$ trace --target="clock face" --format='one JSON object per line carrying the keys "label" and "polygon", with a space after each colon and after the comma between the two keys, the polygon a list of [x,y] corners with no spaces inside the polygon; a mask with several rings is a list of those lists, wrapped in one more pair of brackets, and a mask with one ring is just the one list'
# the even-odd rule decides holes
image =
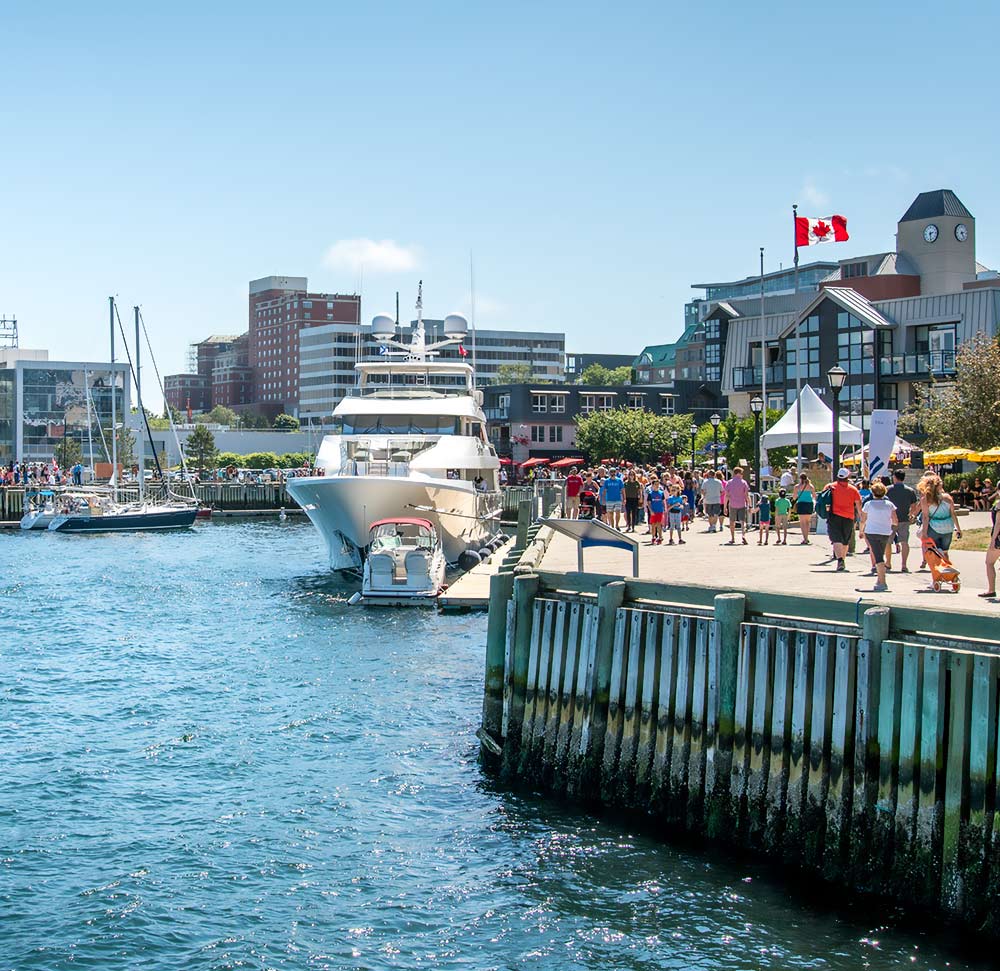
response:
{"label": "clock face", "polygon": [[933,243],[938,237],[939,232],[938,227],[934,224],[929,224],[925,229],[923,233],[923,237],[927,243]]}
{"label": "clock face", "polygon": [[963,242],[968,239],[968,227],[964,224],[960,223],[955,228],[955,236],[958,241]]}

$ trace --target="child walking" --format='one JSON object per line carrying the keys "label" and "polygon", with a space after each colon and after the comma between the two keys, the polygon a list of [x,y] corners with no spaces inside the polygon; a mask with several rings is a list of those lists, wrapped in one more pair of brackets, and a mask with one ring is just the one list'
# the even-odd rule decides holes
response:
{"label": "child walking", "polygon": [[678,544],[684,545],[684,541],[682,537],[682,521],[685,499],[680,486],[674,485],[671,490],[671,494],[668,499],[668,545],[674,545],[674,532],[676,531]]}
{"label": "child walking", "polygon": [[787,545],[788,524],[791,508],[791,502],[787,497],[786,489],[782,488],[779,492],[774,504],[774,516],[775,522],[774,526],[776,538],[776,545]]}
{"label": "child walking", "polygon": [[658,478],[653,478],[646,492],[646,503],[647,515],[651,536],[651,545],[658,545],[663,543],[662,529],[666,505],[666,494],[661,488]]}
{"label": "child walking", "polygon": [[761,493],[756,509],[758,516],[759,527],[758,540],[758,545],[768,545],[771,527],[771,519],[772,511],[770,497],[765,493]]}

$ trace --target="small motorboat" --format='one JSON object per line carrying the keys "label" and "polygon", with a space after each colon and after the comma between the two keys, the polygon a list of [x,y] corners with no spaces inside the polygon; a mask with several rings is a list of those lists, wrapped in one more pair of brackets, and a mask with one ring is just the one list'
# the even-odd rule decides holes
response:
{"label": "small motorboat", "polygon": [[46,490],[29,491],[25,495],[25,510],[19,527],[23,530],[40,530],[47,529],[49,524],[57,514],[56,497],[54,491]]}
{"label": "small motorboat", "polygon": [[401,605],[406,604],[432,604],[445,585],[446,563],[441,541],[434,525],[429,519],[402,517],[377,520],[370,525],[362,582],[362,601],[367,604]]}

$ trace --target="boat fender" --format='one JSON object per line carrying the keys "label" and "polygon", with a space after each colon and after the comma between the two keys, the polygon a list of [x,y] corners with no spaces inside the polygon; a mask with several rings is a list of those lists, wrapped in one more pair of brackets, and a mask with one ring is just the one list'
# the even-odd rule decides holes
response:
{"label": "boat fender", "polygon": [[468,571],[472,569],[481,562],[478,552],[469,549],[462,552],[458,558],[458,566],[464,571]]}
{"label": "boat fender", "polygon": [[491,549],[484,547],[479,550],[478,553],[481,561],[484,562],[488,561],[492,551]]}
{"label": "boat fender", "polygon": [[356,591],[348,600],[348,604],[352,606],[356,605],[362,601],[363,597],[362,593],[360,591]]}

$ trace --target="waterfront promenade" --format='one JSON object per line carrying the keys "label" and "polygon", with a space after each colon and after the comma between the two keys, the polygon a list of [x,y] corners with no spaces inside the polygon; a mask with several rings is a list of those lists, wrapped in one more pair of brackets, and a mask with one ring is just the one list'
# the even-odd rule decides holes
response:
{"label": "waterfront promenade", "polygon": [[[857,554],[847,558],[847,572],[838,574],[830,557],[830,543],[825,535],[812,535],[810,546],[801,546],[799,529],[789,530],[789,546],[775,547],[773,533],[768,547],[758,547],[756,531],[747,532],[748,546],[741,545],[737,531],[737,546],[725,546],[729,538],[728,525],[723,533],[708,533],[705,520],[696,520],[684,537],[684,546],[651,546],[643,525],[633,535],[639,542],[639,577],[644,580],[714,588],[823,597],[854,602],[860,597],[881,605],[939,609],[947,611],[980,612],[1000,618],[1000,605],[976,596],[986,590],[983,552],[955,550],[950,557],[961,573],[961,590],[957,593],[930,590],[930,572],[917,570],[921,559],[916,527],[911,528],[910,574],[899,574],[900,556],[893,554],[894,571],[888,576],[889,592],[873,593],[874,577],[865,576],[871,563],[860,540]],[[585,572],[611,576],[631,572],[631,556],[623,551],[598,547],[585,550]],[[577,553],[575,541],[559,533],[553,536],[539,567],[542,571],[567,572],[577,571]],[[973,513],[962,517],[963,530],[989,526],[989,513]]]}

